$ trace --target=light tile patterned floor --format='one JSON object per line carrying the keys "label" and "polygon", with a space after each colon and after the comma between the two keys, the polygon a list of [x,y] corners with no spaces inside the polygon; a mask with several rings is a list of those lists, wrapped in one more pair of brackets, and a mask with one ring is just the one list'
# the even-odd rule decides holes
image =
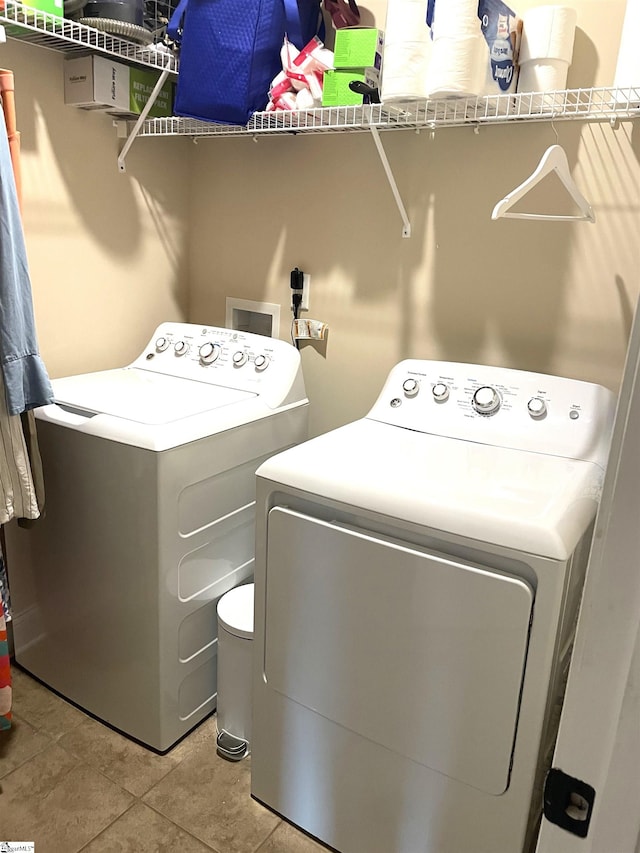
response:
{"label": "light tile patterned floor", "polygon": [[250,798],[250,758],[234,764],[217,757],[215,746],[215,718],[208,719],[165,756],[157,756],[83,713],[13,666],[13,726],[9,732],[0,732],[0,840],[35,841],[35,853],[153,853],[165,851],[179,853],[326,853],[326,849]]}

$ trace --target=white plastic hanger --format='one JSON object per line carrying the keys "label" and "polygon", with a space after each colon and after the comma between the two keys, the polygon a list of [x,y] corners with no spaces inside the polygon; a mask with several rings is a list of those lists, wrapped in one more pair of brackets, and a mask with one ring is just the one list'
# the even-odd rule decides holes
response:
{"label": "white plastic hanger", "polygon": [[[537,167],[530,177],[495,205],[491,216],[493,220],[500,218],[513,218],[537,220],[589,221],[595,223],[595,215],[591,206],[579,190],[571,175],[566,154],[563,148],[557,144],[553,144],[546,150]],[[511,207],[516,203],[531,189],[552,171],[556,173],[580,210],[581,214],[571,215],[521,213],[509,212]]]}

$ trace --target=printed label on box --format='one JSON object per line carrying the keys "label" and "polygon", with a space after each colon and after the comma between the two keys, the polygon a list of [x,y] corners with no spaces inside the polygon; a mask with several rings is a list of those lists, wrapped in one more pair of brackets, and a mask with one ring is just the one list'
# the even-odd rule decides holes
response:
{"label": "printed label on box", "polygon": [[382,57],[384,42],[384,35],[382,31],[376,28],[356,27],[347,27],[336,30],[334,53],[334,68],[358,68],[373,67],[380,70],[382,63]]}
{"label": "printed label on box", "polygon": [[323,81],[323,91],[322,106],[328,106],[359,105],[370,102],[369,97],[350,90],[349,84],[353,81],[363,82],[372,88],[379,88],[380,76],[376,68],[368,68],[366,69],[340,69],[325,71]]}
{"label": "printed label on box", "polygon": [[[130,68],[130,111],[139,114],[147,103],[157,82],[159,75],[151,73],[135,68]],[[165,83],[158,94],[148,114],[151,117],[163,117],[171,115],[172,107],[171,83]]]}
{"label": "printed label on box", "polygon": [[[159,73],[127,66],[102,57],[88,56],[65,61],[65,78],[64,85],[65,103],[92,110],[99,109],[108,110],[110,114],[121,115],[139,115],[148,102],[159,77]],[[173,103],[173,85],[167,81],[158,94],[149,113],[150,117],[162,117],[171,115]]]}

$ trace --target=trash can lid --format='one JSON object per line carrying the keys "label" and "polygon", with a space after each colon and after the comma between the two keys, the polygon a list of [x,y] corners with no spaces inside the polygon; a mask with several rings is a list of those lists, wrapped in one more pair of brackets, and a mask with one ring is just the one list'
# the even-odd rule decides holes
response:
{"label": "trash can lid", "polygon": [[254,583],[234,587],[219,599],[217,607],[217,614],[219,622],[226,630],[235,635],[244,638],[253,639],[254,617]]}

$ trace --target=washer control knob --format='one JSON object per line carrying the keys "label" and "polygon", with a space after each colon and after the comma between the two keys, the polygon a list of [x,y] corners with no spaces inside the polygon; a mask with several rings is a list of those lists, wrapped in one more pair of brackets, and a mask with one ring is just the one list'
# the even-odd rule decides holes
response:
{"label": "washer control knob", "polygon": [[210,364],[216,361],[220,354],[220,347],[212,342],[206,342],[199,347],[199,354],[200,360],[202,364]]}
{"label": "washer control knob", "polygon": [[498,391],[494,388],[490,386],[481,386],[474,392],[472,400],[472,405],[477,412],[485,415],[492,414],[500,408],[501,400]]}
{"label": "washer control knob", "polygon": [[534,397],[529,400],[527,406],[528,412],[532,418],[537,419],[543,418],[547,412],[547,407],[545,401],[539,397]]}
{"label": "washer control knob", "polygon": [[407,378],[403,383],[403,388],[405,395],[410,398],[414,397],[418,394],[419,390],[419,383],[416,379],[412,378]]}
{"label": "washer control knob", "polygon": [[445,402],[449,397],[449,387],[445,383],[439,382],[433,385],[432,391],[434,399],[438,402]]}
{"label": "washer control knob", "polygon": [[254,362],[255,369],[259,371],[263,371],[269,366],[270,360],[268,356],[264,354],[260,354],[255,357]]}
{"label": "washer control knob", "polygon": [[182,356],[188,352],[188,344],[183,340],[178,340],[174,345],[174,351],[177,356]]}
{"label": "washer control knob", "polygon": [[233,364],[238,367],[243,366],[247,362],[248,358],[247,353],[243,351],[237,351],[232,355]]}
{"label": "washer control knob", "polygon": [[167,337],[161,336],[156,339],[155,344],[156,351],[161,352],[165,351],[169,346],[169,341]]}

